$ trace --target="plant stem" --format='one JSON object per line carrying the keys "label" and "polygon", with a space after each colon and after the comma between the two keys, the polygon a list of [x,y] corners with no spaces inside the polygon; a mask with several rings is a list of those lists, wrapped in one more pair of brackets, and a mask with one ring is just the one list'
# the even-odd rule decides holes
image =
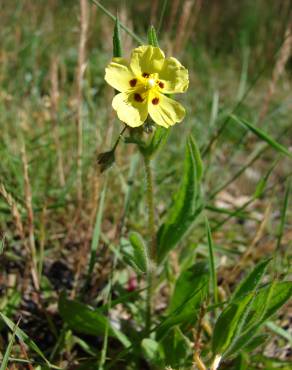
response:
{"label": "plant stem", "polygon": [[154,201],[153,186],[153,178],[151,166],[149,157],[145,156],[144,157],[145,169],[146,173],[147,191],[147,196],[148,218],[148,231],[150,239],[150,257],[152,262],[156,263],[156,244],[155,221]]}
{"label": "plant stem", "polygon": [[147,284],[146,311],[146,335],[148,336],[150,332],[151,328],[152,307],[153,293],[153,289],[155,276],[156,254],[156,244],[155,221],[155,216],[153,190],[153,178],[150,158],[144,154],[144,162],[146,175],[147,191],[147,198],[148,220],[148,232],[149,236],[150,244],[149,250],[150,262],[147,275]]}

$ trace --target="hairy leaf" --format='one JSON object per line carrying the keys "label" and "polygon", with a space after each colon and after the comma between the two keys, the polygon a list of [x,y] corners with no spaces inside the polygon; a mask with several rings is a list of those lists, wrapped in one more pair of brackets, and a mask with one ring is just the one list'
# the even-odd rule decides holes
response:
{"label": "hairy leaf", "polygon": [[219,354],[223,355],[226,350],[231,346],[235,339],[237,334],[241,329],[244,324],[245,318],[250,304],[254,296],[255,295],[251,293],[244,297],[239,301],[235,302],[233,301],[227,305],[217,320],[215,326],[214,330],[212,343],[212,347],[214,354]]}
{"label": "hairy leaf", "polygon": [[233,295],[232,299],[236,299],[256,289],[258,286],[265,272],[267,267],[271,260],[272,259],[266,259],[255,266],[245,279],[239,284]]}
{"label": "hairy leaf", "polygon": [[196,320],[196,314],[198,309],[206,297],[208,289],[209,272],[207,264],[203,263],[197,263],[185,271],[182,272],[177,281],[170,301],[166,319],[160,324],[157,333],[157,338],[161,339],[168,331],[171,328],[176,325],[191,323]]}
{"label": "hairy leaf", "polygon": [[174,201],[167,214],[165,222],[160,228],[158,232],[158,259],[160,263],[172,248],[173,249],[182,238],[189,230],[196,218],[203,208],[200,196],[200,186],[198,180],[202,173],[202,165],[198,155],[198,151],[193,138],[190,136],[187,142],[184,166],[184,171],[182,183],[178,191],[175,196]]}
{"label": "hairy leaf", "polygon": [[121,251],[127,263],[129,264],[137,270],[146,273],[148,269],[149,262],[148,260],[147,249],[143,239],[141,235],[136,232],[131,232],[129,236],[129,242],[125,241],[122,245]]}
{"label": "hairy leaf", "polygon": [[154,27],[155,26],[150,26],[148,30],[148,41],[150,45],[157,47],[159,47],[156,31]]}
{"label": "hairy leaf", "polygon": [[116,337],[126,348],[131,344],[125,335],[111,325],[107,317],[102,314],[99,310],[92,308],[77,301],[67,299],[63,293],[59,300],[59,312],[64,321],[68,324],[71,329],[77,332],[97,336],[103,336],[108,327],[109,336]]}

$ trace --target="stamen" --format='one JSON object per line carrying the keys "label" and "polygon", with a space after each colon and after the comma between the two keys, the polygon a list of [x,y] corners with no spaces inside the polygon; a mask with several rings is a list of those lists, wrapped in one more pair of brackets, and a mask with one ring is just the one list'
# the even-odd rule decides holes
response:
{"label": "stamen", "polygon": [[143,100],[144,100],[140,94],[136,93],[135,92],[134,97],[135,101],[139,102],[143,102]]}
{"label": "stamen", "polygon": [[143,73],[142,76],[146,78],[149,78],[150,74],[148,73]]}
{"label": "stamen", "polygon": [[160,88],[164,88],[164,83],[160,81],[158,85],[159,85]]}
{"label": "stamen", "polygon": [[137,79],[133,78],[135,79],[133,79],[129,81],[131,87],[135,87],[137,82]]}
{"label": "stamen", "polygon": [[147,80],[147,87],[150,89],[154,87],[155,85],[155,80],[152,78],[151,78]]}
{"label": "stamen", "polygon": [[153,105],[157,105],[159,102],[159,98],[156,97],[152,99],[152,103]]}

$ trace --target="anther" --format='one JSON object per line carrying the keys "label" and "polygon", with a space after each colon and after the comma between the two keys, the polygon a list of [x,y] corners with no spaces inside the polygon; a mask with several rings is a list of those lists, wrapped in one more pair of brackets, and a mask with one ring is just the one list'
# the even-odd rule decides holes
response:
{"label": "anther", "polygon": [[157,105],[159,102],[159,98],[155,97],[157,98],[153,98],[152,100],[152,104],[154,105]]}

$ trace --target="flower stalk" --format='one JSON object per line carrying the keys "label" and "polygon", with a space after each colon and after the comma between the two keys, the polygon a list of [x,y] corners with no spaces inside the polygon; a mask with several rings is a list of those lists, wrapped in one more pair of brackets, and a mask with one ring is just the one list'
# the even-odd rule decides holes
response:
{"label": "flower stalk", "polygon": [[150,260],[149,267],[147,275],[147,285],[146,308],[146,324],[145,330],[148,337],[151,330],[151,322],[153,310],[153,298],[155,277],[156,255],[156,243],[155,220],[154,198],[153,183],[153,177],[150,157],[143,154],[146,177],[147,206],[148,214],[148,223],[149,245],[149,252]]}

